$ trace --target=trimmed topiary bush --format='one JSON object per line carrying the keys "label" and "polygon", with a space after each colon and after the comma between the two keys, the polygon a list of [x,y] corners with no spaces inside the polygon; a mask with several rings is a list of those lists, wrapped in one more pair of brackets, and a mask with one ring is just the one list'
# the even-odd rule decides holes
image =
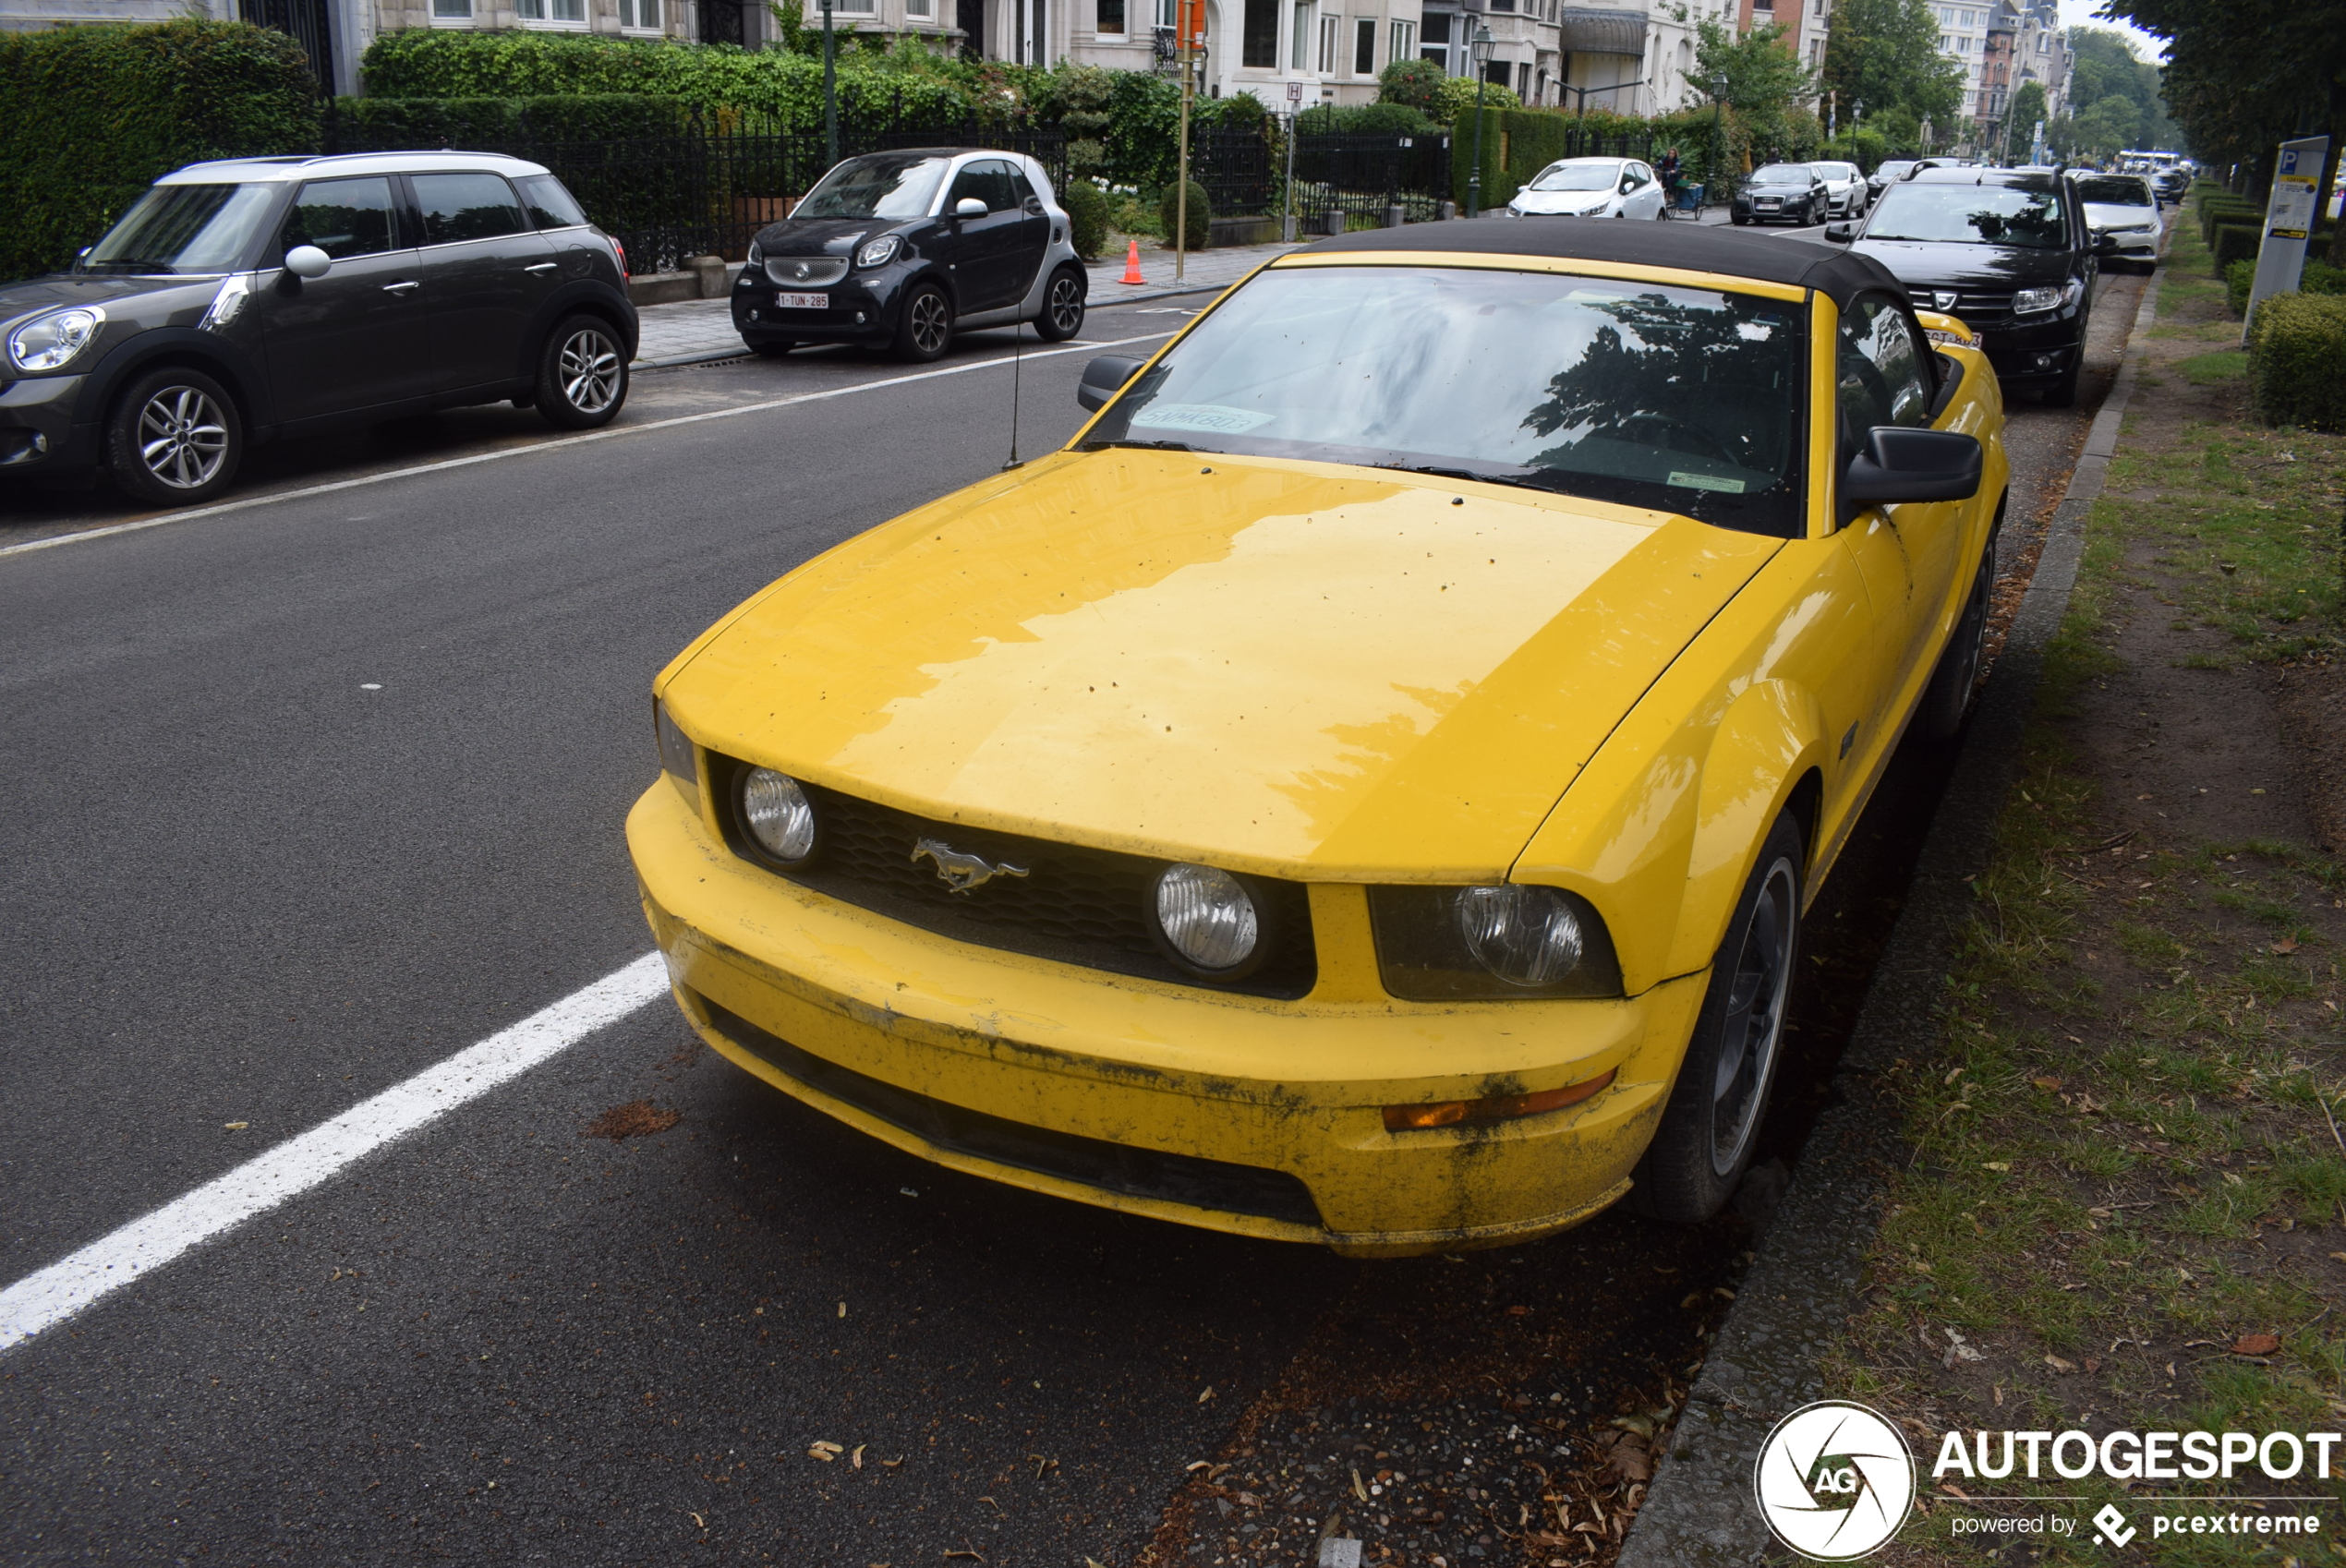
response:
{"label": "trimmed topiary bush", "polygon": [[0,277],[21,277],[67,265],[156,178],[187,163],[225,157],[314,152],[320,133],[315,85],[306,56],[286,34],[241,23],[183,19],[150,26],[90,25],[0,33]]}
{"label": "trimmed topiary bush", "polygon": [[[1186,212],[1186,249],[1201,250],[1208,247],[1211,231],[1211,206],[1205,188],[1195,180],[1188,181]],[[1181,186],[1177,182],[1167,185],[1160,199],[1159,210],[1163,234],[1170,239],[1177,228],[1177,199]]]}
{"label": "trimmed topiary bush", "polygon": [[2252,259],[2234,260],[2223,269],[2228,305],[2235,315],[2244,316],[2253,287],[2255,264]]}
{"label": "trimmed topiary bush", "polygon": [[2259,416],[2268,423],[2294,425],[2318,430],[2346,433],[2346,378],[2339,370],[2346,362],[2346,296],[2299,293],[2272,296],[2259,306],[2251,329],[2249,375],[2253,403]]}
{"label": "trimmed topiary bush", "polygon": [[1080,258],[1089,262],[1100,259],[1109,224],[1109,202],[1106,194],[1089,179],[1070,179],[1066,187],[1058,193],[1060,204],[1069,212],[1070,244]]}
{"label": "trimmed topiary bush", "polygon": [[2216,226],[2209,242],[2214,272],[2220,280],[2233,261],[2246,259],[2253,264],[2257,255],[2261,237],[2261,223],[2240,223],[2226,222]]}
{"label": "trimmed topiary bush", "polygon": [[680,99],[637,94],[561,94],[529,97],[415,98],[343,98],[335,101],[334,139],[340,151],[378,151],[504,146],[536,140],[597,140],[673,136],[686,131],[692,120],[690,105]]}

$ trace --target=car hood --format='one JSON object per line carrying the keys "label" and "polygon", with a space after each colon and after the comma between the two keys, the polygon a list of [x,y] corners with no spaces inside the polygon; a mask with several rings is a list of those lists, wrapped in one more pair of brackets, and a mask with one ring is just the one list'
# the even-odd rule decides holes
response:
{"label": "car hood", "polygon": [[762,230],[756,238],[764,256],[849,256],[866,236],[880,234],[898,226],[897,221],[878,219],[789,219]]}
{"label": "car hood", "polygon": [[1519,210],[1531,212],[1578,214],[1605,207],[1611,203],[1614,194],[1611,189],[1590,192],[1560,191],[1536,191],[1527,187],[1517,192],[1510,201]]}
{"label": "car hood", "polygon": [[1881,262],[1903,282],[1912,286],[1932,284],[1956,289],[2009,290],[2041,283],[2059,283],[2070,274],[2070,253],[2061,249],[2046,250],[1971,244],[1881,240],[1861,237],[1850,248]]}
{"label": "car hood", "polygon": [[1639,695],[1781,543],[1626,507],[1378,476],[1332,464],[1127,450],[1060,454],[901,517],[781,579],[677,660],[661,690],[672,714],[703,745],[933,818],[1273,874],[1482,882],[1501,878],[1575,775]]}
{"label": "car hood", "polygon": [[1798,183],[1752,183],[1745,187],[1745,195],[1790,196],[1794,197],[1806,196],[1813,187],[1806,181]]}
{"label": "car hood", "polygon": [[2153,225],[2159,222],[2156,208],[2122,204],[2087,202],[2084,205],[2089,225],[2105,230]]}
{"label": "car hood", "polygon": [[40,311],[62,307],[102,305],[136,296],[154,296],[189,290],[215,290],[219,284],[218,277],[152,277],[57,273],[0,286],[0,323]]}

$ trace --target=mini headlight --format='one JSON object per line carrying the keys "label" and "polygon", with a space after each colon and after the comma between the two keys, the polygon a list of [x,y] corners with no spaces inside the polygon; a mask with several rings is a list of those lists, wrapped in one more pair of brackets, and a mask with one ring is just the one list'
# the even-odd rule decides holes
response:
{"label": "mini headlight", "polygon": [[1201,971],[1218,972],[1234,970],[1255,955],[1262,929],[1254,902],[1240,881],[1226,872],[1199,864],[1177,863],[1160,874],[1155,890],[1155,911],[1159,928],[1176,953]]}
{"label": "mini headlight", "polygon": [[2066,291],[2062,284],[2027,288],[2017,291],[2013,297],[2013,308],[2015,313],[2030,313],[2052,309],[2061,304]]}
{"label": "mini headlight", "polygon": [[857,264],[864,268],[877,268],[885,265],[895,258],[901,247],[901,236],[888,234],[865,243],[857,252]]}
{"label": "mini headlight", "polygon": [[61,368],[72,360],[94,339],[104,318],[103,309],[94,308],[73,308],[42,316],[18,328],[8,338],[8,354],[18,369],[30,372],[46,371]]}
{"label": "mini headlight", "polygon": [[746,258],[747,265],[753,268],[762,266],[764,256],[761,245],[754,239],[748,249]]}
{"label": "mini headlight", "polygon": [[751,767],[741,773],[737,797],[739,826],[769,860],[788,867],[806,862],[816,847],[816,824],[812,807],[797,780],[769,768]]}

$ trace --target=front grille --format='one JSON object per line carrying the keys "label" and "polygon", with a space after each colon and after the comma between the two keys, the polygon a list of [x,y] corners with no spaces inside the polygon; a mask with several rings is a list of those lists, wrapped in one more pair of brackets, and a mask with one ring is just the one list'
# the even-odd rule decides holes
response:
{"label": "front grille", "polygon": [[1960,290],[1953,307],[1942,307],[1934,302],[1936,291],[1917,288],[1909,291],[1916,308],[1954,315],[1974,328],[2001,321],[2011,316],[2014,290]]}
{"label": "front grille", "polygon": [[1288,1173],[1204,1158],[1144,1149],[1029,1126],[955,1105],[884,1082],[804,1052],[695,993],[718,1032],[789,1076],[943,1149],[1117,1193],[1320,1227],[1323,1223],[1306,1186]]}
{"label": "front grille", "polygon": [[785,289],[815,288],[836,283],[846,275],[850,262],[845,257],[767,257],[764,263],[766,274],[769,281]]}
{"label": "front grille", "polygon": [[[1307,892],[1301,884],[1248,877],[1264,929],[1265,962],[1251,975],[1233,981],[1203,980],[1179,968],[1157,945],[1153,910],[1156,879],[1169,862],[932,820],[817,786],[803,785],[816,815],[818,849],[813,864],[775,873],[832,898],[951,939],[1113,972],[1268,997],[1293,999],[1308,995],[1317,977]],[[1026,877],[998,876],[965,893],[953,893],[929,861],[913,862],[913,848],[924,838],[948,842],[952,849],[1026,869]],[[732,782],[743,764],[711,757],[733,849],[753,861],[732,822]]]}

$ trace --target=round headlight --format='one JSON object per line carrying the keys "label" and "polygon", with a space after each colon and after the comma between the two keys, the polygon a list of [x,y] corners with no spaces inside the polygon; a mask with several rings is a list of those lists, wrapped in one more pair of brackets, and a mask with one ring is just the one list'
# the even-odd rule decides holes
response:
{"label": "round headlight", "polygon": [[1200,971],[1219,971],[1234,969],[1254,955],[1260,936],[1260,921],[1252,898],[1235,877],[1218,869],[1190,863],[1171,865],[1158,879],[1155,897],[1157,922],[1167,940],[1182,958]]}
{"label": "round headlight", "polygon": [[95,336],[104,314],[96,308],[79,308],[55,312],[25,324],[8,337],[9,356],[21,370],[42,371],[57,368],[71,361]]}
{"label": "round headlight", "polygon": [[812,807],[797,781],[774,770],[759,767],[746,771],[740,786],[740,816],[743,827],[764,852],[778,862],[793,865],[807,859],[815,847],[816,826]]}
{"label": "round headlight", "polygon": [[895,257],[901,244],[901,237],[895,235],[886,235],[874,239],[864,245],[857,252],[856,259],[859,266],[865,268],[876,268],[885,265]]}
{"label": "round headlight", "polygon": [[1561,982],[1579,962],[1586,946],[1580,923],[1566,898],[1553,888],[1524,886],[1471,887],[1461,891],[1457,906],[1460,931],[1474,957],[1493,974],[1516,985],[1541,986]]}

